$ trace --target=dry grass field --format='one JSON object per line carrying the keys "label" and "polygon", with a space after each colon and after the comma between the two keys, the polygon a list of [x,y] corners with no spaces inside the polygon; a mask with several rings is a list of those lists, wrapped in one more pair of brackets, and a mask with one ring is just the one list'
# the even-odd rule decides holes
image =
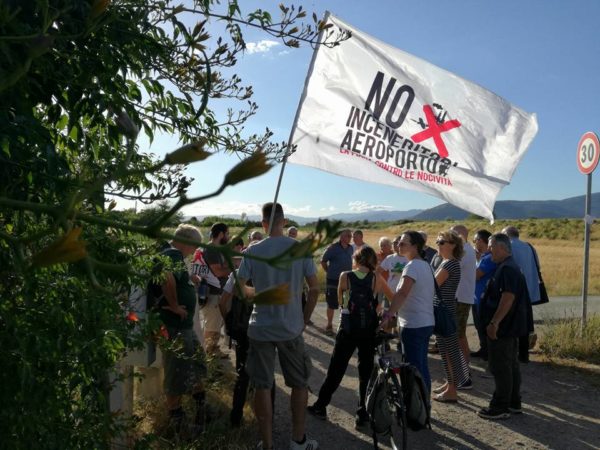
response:
{"label": "dry grass field", "polygon": [[[498,232],[508,225],[513,225],[520,229],[521,239],[533,244],[538,252],[540,260],[542,273],[549,295],[554,296],[580,295],[582,286],[583,246],[584,225],[582,220],[570,219],[528,219],[511,221],[500,220],[491,225],[488,221],[478,220],[468,220],[463,222],[470,231],[470,239],[478,229],[486,229],[492,232]],[[435,222],[411,222],[399,225],[387,225],[381,228],[376,224],[369,224],[362,228],[367,243],[376,249],[379,237],[386,236],[392,238],[409,229],[426,231],[429,236],[429,244],[433,245],[438,232],[459,223],[454,221],[437,221]],[[589,295],[600,295],[600,230],[592,228],[590,259]],[[301,237],[308,232],[309,227],[301,230]]]}

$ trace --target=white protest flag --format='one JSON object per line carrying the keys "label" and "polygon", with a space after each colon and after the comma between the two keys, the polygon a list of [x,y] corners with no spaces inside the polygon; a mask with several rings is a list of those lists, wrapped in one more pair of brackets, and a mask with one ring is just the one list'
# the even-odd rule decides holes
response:
{"label": "white protest flag", "polygon": [[327,22],[352,32],[352,37],[333,48],[320,47],[313,60],[290,140],[297,150],[287,158],[292,163],[313,167],[347,177],[420,191],[439,197],[460,208],[493,220],[493,207],[500,190],[509,183],[518,164],[537,132],[537,116],[522,111],[488,90],[359,31],[335,17],[329,15]]}

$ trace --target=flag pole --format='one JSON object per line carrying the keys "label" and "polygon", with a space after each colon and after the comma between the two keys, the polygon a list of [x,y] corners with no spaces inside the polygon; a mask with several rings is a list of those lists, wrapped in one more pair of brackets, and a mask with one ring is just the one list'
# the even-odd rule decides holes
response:
{"label": "flag pole", "polygon": [[[317,41],[306,76],[303,90],[294,119],[288,140],[283,159],[273,202],[274,207],[272,209],[269,221],[268,234],[270,235],[272,229],[275,213],[275,206],[277,202],[281,185],[284,172],[289,154],[292,147],[292,140],[294,132],[295,131],[302,106],[307,95],[307,91],[308,83],[313,71],[316,58],[319,49],[321,45],[321,40],[326,28],[323,28],[320,32]],[[326,11],[323,19],[323,23],[326,23],[330,15],[330,11]]]}

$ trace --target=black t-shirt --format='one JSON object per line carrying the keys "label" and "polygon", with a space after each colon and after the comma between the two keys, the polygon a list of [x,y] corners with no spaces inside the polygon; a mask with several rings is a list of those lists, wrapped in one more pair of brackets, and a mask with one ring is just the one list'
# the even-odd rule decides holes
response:
{"label": "black t-shirt", "polygon": [[494,314],[498,307],[501,297],[504,292],[508,292],[514,294],[515,298],[510,310],[498,326],[497,337],[520,337],[528,334],[529,330],[528,318],[529,296],[525,279],[519,268],[511,256],[499,264],[494,274],[488,283],[481,304],[481,316],[486,327],[492,319]]}

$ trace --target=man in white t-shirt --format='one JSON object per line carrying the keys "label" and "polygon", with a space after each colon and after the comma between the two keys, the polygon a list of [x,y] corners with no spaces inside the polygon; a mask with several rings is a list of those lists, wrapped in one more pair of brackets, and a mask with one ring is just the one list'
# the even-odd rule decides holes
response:
{"label": "man in white t-shirt", "polygon": [[398,243],[400,239],[399,235],[393,242],[393,248],[395,253],[386,257],[381,263],[380,266],[381,270],[386,271],[388,274],[387,282],[392,292],[396,292],[396,290],[401,278],[403,270],[408,261],[408,259],[400,255],[399,250]]}
{"label": "man in white t-shirt", "polygon": [[352,245],[353,252],[355,252],[359,250],[364,246],[368,246],[369,245],[365,243],[363,238],[363,234],[362,230],[355,230],[352,234],[352,242],[351,247]]}
{"label": "man in white t-shirt", "polygon": [[[466,329],[468,318],[474,302],[474,297],[476,281],[477,260],[475,251],[468,241],[468,230],[463,224],[452,226],[451,230],[462,236],[463,242],[464,254],[460,261],[461,271],[461,278],[456,292],[457,302],[457,309],[456,313],[458,329],[459,344],[466,360],[468,364],[470,353],[466,333]],[[462,390],[469,387],[463,386]],[[457,387],[460,391],[461,386]]]}

